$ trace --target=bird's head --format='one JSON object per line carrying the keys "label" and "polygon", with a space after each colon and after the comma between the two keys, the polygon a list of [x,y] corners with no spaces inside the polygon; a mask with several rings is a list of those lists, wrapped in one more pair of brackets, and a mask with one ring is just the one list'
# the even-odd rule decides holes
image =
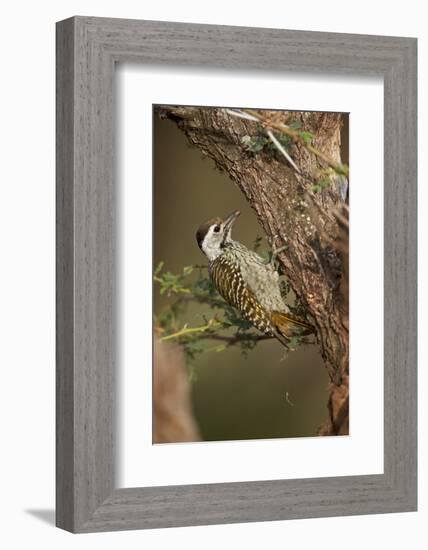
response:
{"label": "bird's head", "polygon": [[203,251],[210,261],[214,260],[221,254],[226,243],[231,240],[231,233],[232,227],[235,221],[240,214],[240,210],[236,210],[224,219],[224,220],[218,217],[210,219],[199,227],[197,231],[196,236],[199,248]]}

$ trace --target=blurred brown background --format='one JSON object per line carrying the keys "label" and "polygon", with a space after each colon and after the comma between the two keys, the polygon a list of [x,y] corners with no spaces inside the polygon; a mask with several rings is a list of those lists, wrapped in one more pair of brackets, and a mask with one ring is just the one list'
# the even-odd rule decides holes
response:
{"label": "blurred brown background", "polygon": [[[284,348],[276,340],[260,342],[245,358],[238,349],[230,348],[220,353],[209,352],[199,356],[193,364],[197,379],[191,383],[191,397],[195,419],[203,440],[229,440],[308,436],[314,436],[327,415],[328,377],[316,346],[304,346],[284,357]],[[213,161],[203,157],[198,149],[189,146],[184,135],[172,121],[160,119],[154,112],[154,266],[164,260],[166,269],[175,273],[181,272],[184,266],[207,263],[198,247],[194,236],[201,223],[214,216],[223,216],[238,208],[242,211],[240,218],[234,227],[233,237],[251,248],[257,235],[263,236],[263,232],[241,193],[228,176],[216,170]],[[207,307],[192,305],[182,321],[190,326],[201,324],[203,313],[207,313]],[[168,306],[168,298],[159,296],[158,288],[154,286],[154,303],[155,313]],[[347,162],[347,150],[342,161]],[[264,240],[261,247],[268,248]]]}

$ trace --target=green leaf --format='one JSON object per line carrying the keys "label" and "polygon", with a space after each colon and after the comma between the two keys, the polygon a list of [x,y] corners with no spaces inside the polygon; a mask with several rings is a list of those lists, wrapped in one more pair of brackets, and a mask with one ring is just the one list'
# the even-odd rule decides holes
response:
{"label": "green leaf", "polygon": [[191,274],[194,270],[194,267],[191,265],[183,268],[183,276],[187,276]]}
{"label": "green leaf", "polygon": [[226,345],[222,344],[223,345],[216,346],[214,350],[215,352],[219,353],[225,350],[226,349]]}
{"label": "green leaf", "polygon": [[324,178],[317,181],[317,183],[312,186],[312,190],[316,193],[320,192],[321,191],[330,186],[332,182],[331,182],[330,178]]}
{"label": "green leaf", "polygon": [[283,133],[279,133],[275,135],[275,136],[280,143],[286,148],[292,145],[292,139],[287,134]]}
{"label": "green leaf", "polygon": [[313,134],[307,131],[301,131],[300,130],[299,135],[306,145],[310,145],[312,142],[314,137]]}
{"label": "green leaf", "polygon": [[164,265],[164,262],[162,261],[160,261],[156,267],[154,271],[154,275],[155,275],[159,274],[162,269]]}
{"label": "green leaf", "polygon": [[295,131],[300,129],[301,128],[301,124],[300,122],[296,120],[297,121],[293,121],[288,125],[291,130],[295,130]]}
{"label": "green leaf", "polygon": [[242,137],[241,142],[243,143],[245,150],[255,153],[262,151],[265,146],[269,140],[263,135],[254,136],[252,137],[247,135]]}
{"label": "green leaf", "polygon": [[334,169],[336,173],[346,176],[348,176],[349,172],[349,168],[348,165],[344,164],[343,164],[335,167]]}

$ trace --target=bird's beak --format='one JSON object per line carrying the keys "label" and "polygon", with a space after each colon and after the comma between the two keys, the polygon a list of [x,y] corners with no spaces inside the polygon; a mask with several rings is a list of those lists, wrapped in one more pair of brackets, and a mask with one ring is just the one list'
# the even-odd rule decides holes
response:
{"label": "bird's beak", "polygon": [[224,221],[224,233],[227,234],[230,232],[233,225],[235,221],[239,216],[240,214],[240,210],[236,210],[230,214]]}

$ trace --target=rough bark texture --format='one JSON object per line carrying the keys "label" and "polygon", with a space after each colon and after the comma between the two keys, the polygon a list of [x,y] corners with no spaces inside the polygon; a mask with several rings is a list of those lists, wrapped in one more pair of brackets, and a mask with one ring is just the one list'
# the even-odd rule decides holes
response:
{"label": "rough bark texture", "polygon": [[[348,297],[348,256],[347,211],[339,192],[339,177],[333,175],[330,186],[315,194],[313,186],[324,177],[328,164],[326,157],[340,164],[340,127],[343,122],[341,114],[333,113],[260,111],[264,120],[263,128],[256,122],[239,118],[222,109],[190,108],[166,106],[158,109],[159,114],[174,120],[185,133],[189,141],[215,162],[218,168],[225,171],[241,190],[255,212],[267,236],[275,248],[287,247],[278,255],[282,271],[289,281],[294,291],[306,308],[316,326],[318,343],[331,381],[328,418],[318,432],[323,435],[347,434],[349,429],[348,398],[349,393],[348,358],[349,354]],[[247,150],[246,141],[262,131],[277,131],[280,123],[289,123],[291,121],[300,123],[300,131],[308,131],[314,136],[312,143],[320,154],[313,154],[302,141],[296,140],[288,149],[297,167],[298,171],[271,145],[256,153]]]}

